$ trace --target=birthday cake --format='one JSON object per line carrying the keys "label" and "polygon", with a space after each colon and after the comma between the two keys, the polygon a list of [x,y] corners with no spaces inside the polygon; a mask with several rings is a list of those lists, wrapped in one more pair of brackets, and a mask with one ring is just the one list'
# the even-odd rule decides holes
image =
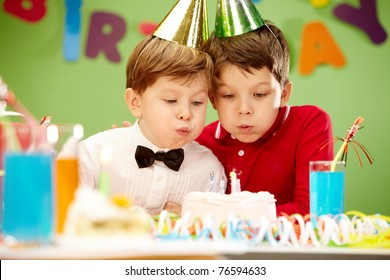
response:
{"label": "birthday cake", "polygon": [[107,197],[97,190],[89,187],[79,187],[76,192],[74,201],[69,206],[64,228],[64,233],[67,237],[94,236],[121,235],[140,235],[149,233],[151,225],[153,221],[151,217],[142,208],[134,206],[126,199],[122,197]]}
{"label": "birthday cake", "polygon": [[262,219],[266,219],[270,221],[276,220],[276,209],[274,196],[268,192],[262,192],[254,193],[245,191],[228,194],[224,194],[208,192],[192,192],[186,195],[182,207],[182,217],[187,214],[191,215],[191,220],[198,217],[204,220],[207,215],[210,215],[213,221],[217,224],[225,222],[232,217],[240,219],[248,220],[255,225],[259,223]]}

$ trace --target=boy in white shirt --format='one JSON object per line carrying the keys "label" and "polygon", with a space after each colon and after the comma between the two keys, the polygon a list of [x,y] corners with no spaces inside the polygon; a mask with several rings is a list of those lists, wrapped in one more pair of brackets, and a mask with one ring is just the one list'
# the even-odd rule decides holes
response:
{"label": "boy in white shirt", "polygon": [[[211,178],[214,185],[227,181],[221,164],[211,151],[194,141],[200,134],[205,124],[206,110],[213,72],[213,64],[209,56],[200,50],[207,37],[198,35],[207,33],[207,24],[203,24],[206,15],[204,1],[192,1],[186,15],[190,12],[194,15],[200,14],[204,17],[196,17],[197,26],[206,28],[192,34],[184,33],[182,24],[173,35],[166,34],[167,29],[172,31],[172,23],[169,18],[177,18],[177,13],[182,11],[183,2],[179,1],[152,35],[147,37],[136,46],[127,63],[125,100],[130,110],[137,120],[134,126],[114,129],[93,135],[79,144],[80,185],[98,187],[102,172],[109,176],[109,195],[123,195],[152,214],[156,214],[171,204],[181,204],[186,193],[194,191],[209,191]],[[102,151],[110,151],[109,162],[102,163],[100,159]],[[180,209],[175,210],[180,214]]]}

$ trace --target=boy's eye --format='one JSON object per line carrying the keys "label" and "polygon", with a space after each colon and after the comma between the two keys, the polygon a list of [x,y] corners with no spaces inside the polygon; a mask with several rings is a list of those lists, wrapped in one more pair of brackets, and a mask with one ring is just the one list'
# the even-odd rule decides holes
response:
{"label": "boy's eye", "polygon": [[256,97],[263,97],[267,95],[264,93],[254,93],[253,96]]}
{"label": "boy's eye", "polygon": [[204,102],[198,101],[193,101],[192,104],[196,106],[201,106],[203,103]]}
{"label": "boy's eye", "polygon": [[170,104],[173,104],[177,102],[177,100],[173,99],[165,99],[165,103],[166,102]]}
{"label": "boy's eye", "polygon": [[223,94],[222,97],[226,99],[231,99],[235,96],[232,94]]}

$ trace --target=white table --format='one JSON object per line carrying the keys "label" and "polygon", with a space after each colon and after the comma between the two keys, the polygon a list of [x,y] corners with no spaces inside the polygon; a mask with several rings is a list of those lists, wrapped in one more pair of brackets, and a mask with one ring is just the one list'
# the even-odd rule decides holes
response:
{"label": "white table", "polygon": [[369,249],[342,247],[323,247],[319,248],[311,247],[293,248],[295,247],[272,247],[266,244],[259,246],[251,247],[243,244],[221,243],[209,241],[158,241],[146,238],[139,238],[123,239],[119,238],[91,239],[89,238],[76,241],[63,240],[52,246],[21,248],[10,248],[0,244],[0,259],[117,259],[227,259],[240,260],[245,259],[249,260],[258,259],[277,260],[296,259],[300,260],[305,259],[322,259],[326,260],[345,259],[384,259],[390,260],[390,249]]}

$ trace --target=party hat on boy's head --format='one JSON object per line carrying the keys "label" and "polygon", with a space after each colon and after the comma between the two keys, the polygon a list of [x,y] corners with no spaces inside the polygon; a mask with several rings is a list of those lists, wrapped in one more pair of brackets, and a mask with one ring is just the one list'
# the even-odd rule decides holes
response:
{"label": "party hat on boy's head", "polygon": [[204,43],[208,38],[209,35],[207,17],[206,0],[179,0],[159,25],[153,34],[157,37],[196,49],[200,50]]}
{"label": "party hat on boy's head", "polygon": [[216,37],[230,37],[240,35],[257,29],[266,24],[255,6],[251,0],[218,0],[217,7],[216,19],[215,24],[215,33]]}

